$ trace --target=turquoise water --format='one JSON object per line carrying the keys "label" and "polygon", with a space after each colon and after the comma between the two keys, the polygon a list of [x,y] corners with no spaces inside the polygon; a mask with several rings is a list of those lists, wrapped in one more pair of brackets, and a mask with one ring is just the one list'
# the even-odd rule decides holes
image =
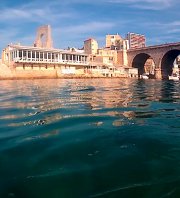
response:
{"label": "turquoise water", "polygon": [[180,198],[180,81],[172,81],[143,80],[121,79],[62,79],[60,80],[34,80],[0,81],[0,188],[0,198],[12,197],[19,198],[82,198],[86,197],[135,198],[166,198]]}

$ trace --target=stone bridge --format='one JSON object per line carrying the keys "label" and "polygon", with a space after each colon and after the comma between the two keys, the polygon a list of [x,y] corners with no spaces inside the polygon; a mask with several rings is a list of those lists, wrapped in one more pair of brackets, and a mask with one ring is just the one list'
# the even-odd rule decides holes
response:
{"label": "stone bridge", "polygon": [[178,43],[171,43],[153,46],[146,47],[142,48],[130,49],[127,51],[128,62],[128,66],[138,68],[139,74],[140,76],[143,72],[144,74],[144,66],[147,59],[152,58],[154,62],[155,67],[154,70],[155,78],[158,79],[165,79],[169,77],[167,76],[172,74],[172,69],[174,61],[179,54],[180,56],[180,42],[176,42]]}

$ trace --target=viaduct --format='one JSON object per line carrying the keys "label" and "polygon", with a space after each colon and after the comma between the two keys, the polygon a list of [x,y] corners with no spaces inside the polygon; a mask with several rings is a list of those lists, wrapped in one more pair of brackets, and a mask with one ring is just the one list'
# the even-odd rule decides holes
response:
{"label": "viaduct", "polygon": [[127,51],[128,65],[128,66],[136,68],[138,68],[139,75],[142,75],[140,74],[144,73],[144,65],[147,60],[147,59],[152,58],[154,62],[155,67],[154,70],[154,74],[156,79],[165,79],[169,77],[167,76],[172,74],[172,69],[174,61],[179,54],[180,56],[180,42],[176,42],[178,43],[171,43],[153,46],[146,47],[142,48],[130,49]]}

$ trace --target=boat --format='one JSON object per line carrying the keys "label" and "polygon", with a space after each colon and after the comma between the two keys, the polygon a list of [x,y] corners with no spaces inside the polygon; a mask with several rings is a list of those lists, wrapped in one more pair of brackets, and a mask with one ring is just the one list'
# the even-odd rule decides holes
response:
{"label": "boat", "polygon": [[178,73],[173,73],[170,77],[169,75],[169,80],[179,80],[180,78]]}
{"label": "boat", "polygon": [[143,73],[145,74],[140,75],[140,78],[143,79],[149,79],[149,74]]}

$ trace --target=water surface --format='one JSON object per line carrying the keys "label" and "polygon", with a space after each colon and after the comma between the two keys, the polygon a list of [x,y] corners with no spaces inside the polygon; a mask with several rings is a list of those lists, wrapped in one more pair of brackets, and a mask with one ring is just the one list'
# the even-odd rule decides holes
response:
{"label": "water surface", "polygon": [[137,80],[129,79],[68,79],[55,80],[34,80],[0,81],[0,197],[31,198],[61,198],[102,197],[139,198],[144,197],[149,198],[180,197],[180,81]]}

